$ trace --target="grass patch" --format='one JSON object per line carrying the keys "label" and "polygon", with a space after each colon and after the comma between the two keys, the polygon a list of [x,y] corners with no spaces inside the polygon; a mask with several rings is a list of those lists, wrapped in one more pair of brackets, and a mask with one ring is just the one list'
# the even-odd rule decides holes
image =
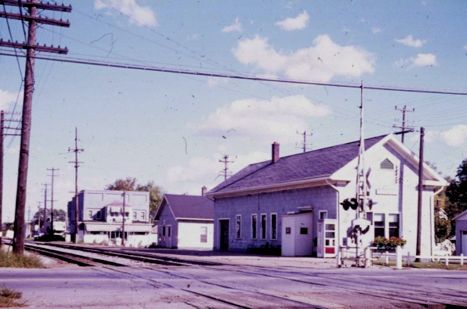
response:
{"label": "grass patch", "polygon": [[4,308],[13,307],[21,307],[25,306],[25,305],[24,301],[21,301],[22,293],[5,287],[0,289],[0,307]]}
{"label": "grass patch", "polygon": [[18,255],[10,252],[0,251],[0,267],[4,267],[25,268],[43,268],[44,266],[38,257],[33,255]]}

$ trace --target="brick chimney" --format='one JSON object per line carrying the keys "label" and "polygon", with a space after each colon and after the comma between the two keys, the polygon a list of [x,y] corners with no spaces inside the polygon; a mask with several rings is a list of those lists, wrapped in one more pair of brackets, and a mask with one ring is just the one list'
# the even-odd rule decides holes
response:
{"label": "brick chimney", "polygon": [[201,196],[205,196],[207,191],[207,187],[205,186],[204,185],[201,189]]}
{"label": "brick chimney", "polygon": [[280,144],[276,142],[275,141],[272,145],[272,163],[274,163],[278,161],[280,157],[280,149],[279,151]]}

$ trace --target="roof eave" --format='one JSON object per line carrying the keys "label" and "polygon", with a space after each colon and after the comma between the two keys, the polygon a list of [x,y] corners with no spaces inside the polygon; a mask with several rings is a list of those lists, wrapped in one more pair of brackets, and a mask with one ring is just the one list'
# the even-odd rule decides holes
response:
{"label": "roof eave", "polygon": [[329,182],[337,184],[345,184],[351,181],[350,180],[344,179],[332,179],[329,175],[320,177],[280,183],[276,183],[271,185],[251,187],[237,190],[232,190],[221,192],[215,192],[209,194],[214,198],[221,198],[230,197],[241,196],[249,194],[261,193],[274,192],[288,190],[299,189],[329,185]]}

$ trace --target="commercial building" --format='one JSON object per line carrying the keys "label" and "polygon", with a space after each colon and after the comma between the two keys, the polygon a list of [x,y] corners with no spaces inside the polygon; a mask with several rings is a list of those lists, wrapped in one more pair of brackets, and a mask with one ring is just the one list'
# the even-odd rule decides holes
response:
{"label": "commercial building", "polygon": [[93,190],[83,190],[78,195],[78,199],[75,196],[68,204],[68,213],[69,231],[74,231],[74,217],[76,200],[78,200],[79,212],[78,233],[78,241],[86,243],[99,243],[120,245],[124,236],[126,246],[147,246],[155,242],[155,237],[151,232],[151,225],[149,219],[149,192],[131,191]]}

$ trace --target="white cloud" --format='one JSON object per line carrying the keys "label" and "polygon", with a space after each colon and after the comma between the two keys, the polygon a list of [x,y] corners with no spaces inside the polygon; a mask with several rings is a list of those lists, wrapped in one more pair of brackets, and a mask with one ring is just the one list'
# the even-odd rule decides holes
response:
{"label": "white cloud", "polygon": [[465,45],[463,46],[465,47],[463,47],[466,52],[467,50],[467,44]]}
{"label": "white cloud", "polygon": [[437,65],[437,62],[436,55],[429,53],[420,53],[414,58],[413,63],[416,66],[433,66]]}
{"label": "white cloud", "polygon": [[395,39],[395,41],[406,46],[418,48],[423,46],[426,42],[426,40],[416,39],[411,35],[407,35],[405,38],[399,39]]}
{"label": "white cloud", "polygon": [[417,67],[432,66],[436,66],[437,64],[437,60],[436,55],[429,53],[420,53],[415,56],[417,57],[412,57],[404,59],[396,60],[395,65],[402,68],[406,67],[408,68]]}
{"label": "white cloud", "polygon": [[381,33],[382,31],[382,29],[378,27],[372,27],[371,30],[373,34]]}
{"label": "white cloud", "polygon": [[287,53],[275,49],[269,44],[267,39],[259,36],[249,39],[244,39],[238,42],[238,45],[233,49],[233,53],[237,60],[244,64],[253,65],[269,74],[278,75],[283,74],[289,78],[301,80],[309,80],[321,82],[328,82],[335,76],[354,77],[358,77],[366,73],[374,73],[374,56],[361,48],[353,46],[341,46],[333,42],[328,35],[320,35],[313,40],[312,46]]}
{"label": "white cloud", "polygon": [[153,27],[157,26],[157,23],[154,11],[150,7],[146,6],[142,6],[137,3],[137,0],[95,0],[94,7],[99,10],[102,9],[115,10],[129,18],[130,22],[135,24],[139,26],[146,26]]}
{"label": "white cloud", "polygon": [[220,136],[228,134],[233,138],[238,137],[252,141],[259,140],[275,141],[286,143],[296,139],[296,131],[309,127],[310,117],[323,117],[331,113],[327,106],[314,103],[301,94],[296,96],[280,97],[274,97],[269,100],[249,99],[238,100],[233,102],[229,105],[218,108],[214,113],[210,114],[202,124],[197,127],[200,133],[206,135]]}
{"label": "white cloud", "polygon": [[305,28],[308,23],[309,19],[309,15],[305,10],[294,18],[287,18],[280,21],[276,22],[276,25],[280,27],[282,29],[288,31],[300,30]]}
{"label": "white cloud", "polygon": [[7,110],[11,104],[15,102],[18,95],[19,94],[15,93],[0,89],[0,110]]}
{"label": "white cloud", "polygon": [[441,132],[441,136],[443,140],[447,145],[451,146],[456,147],[464,145],[464,146],[467,145],[467,125],[461,124],[462,125],[457,125],[445,131]]}
{"label": "white cloud", "polygon": [[235,32],[241,32],[242,30],[242,25],[238,17],[237,17],[234,22],[230,25],[227,26],[222,29],[222,32],[226,33]]}

